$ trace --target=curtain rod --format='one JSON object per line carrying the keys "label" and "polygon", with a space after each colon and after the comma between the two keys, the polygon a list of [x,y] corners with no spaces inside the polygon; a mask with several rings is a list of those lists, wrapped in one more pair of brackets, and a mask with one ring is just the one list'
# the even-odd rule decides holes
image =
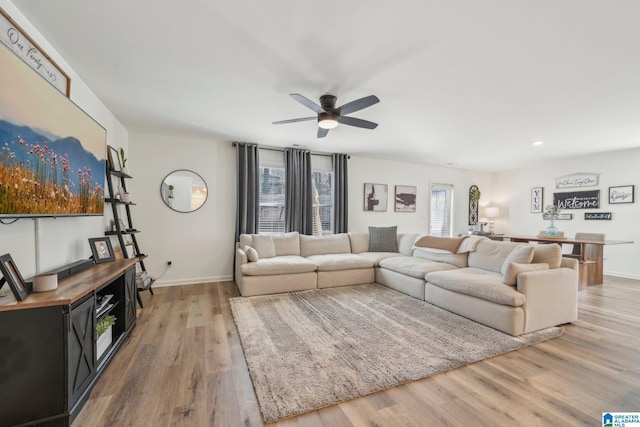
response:
{"label": "curtain rod", "polygon": [[[258,144],[258,148],[261,149],[265,150],[274,151],[284,152],[285,148],[280,148],[264,146],[259,146]],[[326,156],[331,157],[332,154],[329,153],[315,152],[309,150],[312,155]],[[232,146],[235,147],[238,143],[239,142],[232,142]],[[350,159],[350,155],[347,155],[347,158]],[[297,148],[293,147],[291,147],[295,149]]]}

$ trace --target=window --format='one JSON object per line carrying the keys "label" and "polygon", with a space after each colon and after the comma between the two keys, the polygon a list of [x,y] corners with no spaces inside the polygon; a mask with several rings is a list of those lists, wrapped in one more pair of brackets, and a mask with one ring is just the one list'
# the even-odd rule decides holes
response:
{"label": "window", "polygon": [[[260,150],[260,170],[259,221],[258,233],[275,233],[286,232],[285,217],[285,194],[286,178],[283,152],[270,150]],[[312,155],[313,224],[313,235],[333,234],[333,174],[331,157],[323,155]]]}
{"label": "window", "polygon": [[333,224],[333,174],[331,157],[323,155],[311,155],[312,168],[313,214],[313,236],[328,234],[332,234],[334,229]]}
{"label": "window", "polygon": [[285,232],[285,215],[284,211],[285,203],[285,190],[286,178],[284,166],[284,160],[282,152],[270,150],[260,150],[259,184],[260,188],[259,201],[259,218],[258,233],[272,233]]}
{"label": "window", "polygon": [[430,213],[430,233],[432,236],[447,237],[452,237],[453,212],[453,185],[447,184],[431,184]]}

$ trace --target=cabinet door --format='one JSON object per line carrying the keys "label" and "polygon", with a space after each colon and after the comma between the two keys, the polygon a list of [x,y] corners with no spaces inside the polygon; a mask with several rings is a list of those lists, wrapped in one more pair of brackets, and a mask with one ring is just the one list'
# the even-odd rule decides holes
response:
{"label": "cabinet door", "polygon": [[135,267],[132,267],[125,272],[124,277],[125,290],[124,291],[125,299],[124,297],[125,319],[125,330],[128,331],[135,322],[136,318],[136,305],[137,289],[135,281]]}
{"label": "cabinet door", "polygon": [[95,334],[96,327],[95,298],[92,294],[89,298],[72,306],[69,316],[67,336],[68,354],[68,383],[69,409],[71,410],[95,377],[97,368]]}

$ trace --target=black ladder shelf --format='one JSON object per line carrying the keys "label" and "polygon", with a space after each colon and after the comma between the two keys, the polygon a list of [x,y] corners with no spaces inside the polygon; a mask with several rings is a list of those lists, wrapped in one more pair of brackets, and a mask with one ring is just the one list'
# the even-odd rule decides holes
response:
{"label": "black ladder shelf", "polygon": [[[107,182],[110,197],[105,197],[105,202],[111,205],[113,214],[115,230],[109,230],[105,232],[105,236],[117,236],[124,259],[134,258],[138,258],[138,262],[141,272],[146,272],[144,261],[147,255],[141,252],[135,235],[140,231],[134,228],[131,215],[130,207],[136,205],[130,201],[125,202],[120,198],[114,196],[121,193],[117,190],[121,190],[126,193],[126,179],[130,179],[133,177],[121,171],[115,170],[109,167],[107,175]],[[148,290],[153,296],[153,291],[152,286],[156,279],[151,278],[149,283],[142,287],[137,284],[137,301],[142,309],[143,305],[140,295],[141,291]],[[126,214],[126,223],[122,220],[118,206],[124,206]],[[134,248],[133,254],[129,254],[127,248],[132,243]],[[117,178],[118,187],[114,192],[113,177]],[[131,239],[131,243],[126,242],[124,236],[129,236]]]}

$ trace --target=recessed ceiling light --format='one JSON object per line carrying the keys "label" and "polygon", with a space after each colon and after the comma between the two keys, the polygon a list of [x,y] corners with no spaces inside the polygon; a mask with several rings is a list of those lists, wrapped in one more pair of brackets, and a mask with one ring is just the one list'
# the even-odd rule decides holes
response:
{"label": "recessed ceiling light", "polygon": [[544,144],[544,141],[536,141],[531,144],[534,146],[540,146]]}

